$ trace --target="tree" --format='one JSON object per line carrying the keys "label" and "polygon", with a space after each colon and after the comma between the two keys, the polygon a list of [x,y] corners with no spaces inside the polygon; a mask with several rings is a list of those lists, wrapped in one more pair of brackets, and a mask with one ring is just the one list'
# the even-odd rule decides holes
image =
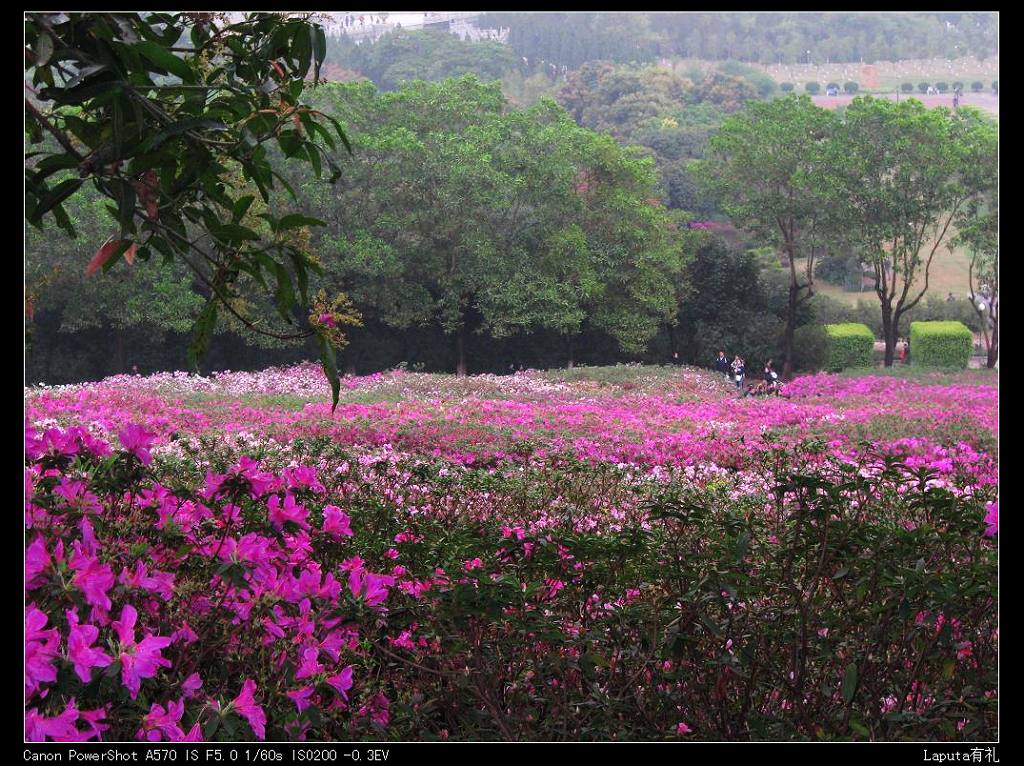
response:
{"label": "tree", "polygon": [[998,359],[998,312],[999,296],[998,221],[998,128],[992,120],[974,108],[962,107],[957,114],[960,119],[973,124],[963,170],[964,181],[971,193],[956,221],[958,233],[953,242],[970,250],[971,258],[968,275],[972,307],[979,318],[986,345],[988,368],[994,367]]}
{"label": "tree", "polygon": [[[727,118],[718,134],[711,139],[703,166],[703,178],[708,190],[720,200],[723,209],[735,223],[775,242],[785,254],[789,273],[788,301],[784,334],[784,377],[791,376],[793,365],[793,338],[800,305],[813,295],[813,276],[816,248],[822,245],[830,228],[825,220],[828,211],[822,204],[824,180],[821,161],[837,122],[834,114],[813,104],[809,96],[793,95],[773,101],[751,103],[747,110]],[[798,269],[797,260],[802,256],[805,262]]]}
{"label": "tree", "polygon": [[964,175],[970,148],[978,141],[976,120],[959,119],[946,108],[929,109],[914,99],[898,103],[862,96],[853,100],[830,148],[827,163],[834,175],[830,205],[838,212],[862,257],[874,267],[875,290],[880,302],[886,367],[893,363],[900,318],[920,301],[926,292],[932,262],[973,190]]}
{"label": "tree", "polygon": [[[32,76],[25,104],[29,140],[40,148],[26,156],[26,217],[40,230],[48,216],[74,238],[76,230],[62,204],[88,181],[105,198],[115,232],[97,246],[90,269],[109,269],[119,261],[147,260],[154,253],[187,266],[206,302],[196,321],[188,357],[195,368],[207,349],[221,307],[254,330],[285,338],[317,337],[336,405],[339,387],[331,341],[343,342],[334,320],[320,322],[331,302],[318,306],[308,322],[299,322],[292,307],[307,304],[308,273],[318,268],[311,255],[287,236],[290,229],[318,223],[300,216],[263,213],[269,231],[265,236],[240,223],[256,195],[236,193],[238,177],[253,185],[265,202],[281,177],[270,161],[269,146],[276,146],[285,158],[307,161],[319,178],[325,165],[334,181],[341,173],[333,157],[339,143],[348,145],[341,124],[302,102],[307,75],[316,83],[326,50],[326,34],[308,15],[250,14],[235,23],[213,13],[31,13],[26,16],[26,71]],[[265,273],[275,284],[275,305],[288,330],[278,334],[237,313],[239,279],[245,273],[266,288]]]}
{"label": "tree", "polygon": [[413,82],[381,95],[369,83],[325,88],[323,107],[347,121],[356,153],[352,168],[333,190],[309,188],[306,211],[329,222],[316,243],[332,286],[352,294],[372,321],[397,329],[436,322],[453,339],[456,372],[467,372],[470,332],[498,338],[545,329],[564,335],[571,356],[572,340],[587,326],[602,328],[630,352],[640,351],[672,313],[676,300],[671,275],[681,270],[679,248],[671,233],[667,212],[656,203],[657,179],[653,164],[626,151],[612,139],[577,126],[563,109],[547,99],[526,110],[509,109],[497,83],[485,84],[471,76],[437,83]]}
{"label": "tree", "polygon": [[393,90],[402,81],[421,80],[436,81],[471,73],[485,80],[494,80],[517,68],[520,60],[509,46],[491,40],[475,41],[463,40],[447,31],[431,30],[396,30],[383,35],[380,39],[357,44],[350,42],[346,36],[330,39],[328,47],[328,62],[363,73],[383,90]]}

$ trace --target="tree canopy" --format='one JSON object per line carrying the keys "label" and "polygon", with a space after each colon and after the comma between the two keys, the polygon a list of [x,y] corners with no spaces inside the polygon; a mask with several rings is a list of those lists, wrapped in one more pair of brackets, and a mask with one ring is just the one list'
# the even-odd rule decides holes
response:
{"label": "tree canopy", "polygon": [[372,318],[395,328],[436,323],[457,340],[460,372],[465,370],[464,336],[474,329],[498,337],[545,328],[572,337],[588,323],[613,335],[624,349],[640,351],[674,311],[675,295],[671,274],[679,269],[681,254],[667,213],[656,200],[656,175],[652,162],[634,156],[611,139],[579,127],[559,106],[547,100],[525,111],[508,108],[497,83],[486,84],[471,76],[439,83],[412,82],[391,93],[380,93],[369,83],[332,86],[324,89],[322,107],[342,116],[349,126],[355,157],[351,171],[331,190],[309,188],[304,212],[329,222],[315,241],[333,285],[348,292]]}
{"label": "tree canopy", "polygon": [[[251,14],[235,24],[213,13],[31,13],[26,15],[26,125],[33,150],[26,156],[26,217],[39,230],[50,220],[74,237],[78,232],[62,204],[87,182],[108,201],[109,235],[96,243],[90,271],[157,255],[187,267],[207,301],[196,321],[189,357],[195,367],[207,348],[221,308],[256,331],[285,338],[317,335],[336,401],[339,381],[333,363],[333,345],[345,341],[335,326],[348,316],[331,316],[336,303],[324,299],[308,320],[293,310],[308,303],[308,274],[320,267],[289,232],[317,222],[299,215],[276,216],[269,208],[259,215],[266,227],[260,232],[242,221],[257,195],[266,201],[282,177],[270,160],[272,144],[283,157],[307,162],[316,176],[340,177],[335,151],[348,142],[340,123],[303,102],[308,77],[315,84],[326,52],[325,31],[307,15]],[[289,329],[279,334],[237,312],[239,276],[245,273],[273,294],[280,317]]]}

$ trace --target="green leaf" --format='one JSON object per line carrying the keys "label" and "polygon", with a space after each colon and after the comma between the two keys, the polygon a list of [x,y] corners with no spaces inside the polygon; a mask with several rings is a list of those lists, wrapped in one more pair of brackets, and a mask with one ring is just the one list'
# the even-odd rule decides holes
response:
{"label": "green leaf", "polygon": [[255,195],[246,195],[235,201],[232,212],[232,222],[237,223],[242,219],[248,210],[255,198]]}
{"label": "green leaf", "polygon": [[199,129],[223,131],[228,129],[222,121],[203,118],[188,118],[174,123],[143,143],[136,152],[140,154],[151,151],[172,137],[193,130]]}
{"label": "green leaf", "polygon": [[299,214],[290,214],[280,218],[277,222],[277,231],[281,231],[306,226],[326,226],[326,223],[322,220]]}
{"label": "green leaf", "polygon": [[209,227],[211,232],[217,239],[227,243],[234,243],[249,240],[259,240],[259,235],[250,228],[234,223],[213,225]]}
{"label": "green leaf", "polygon": [[292,320],[289,313],[295,302],[294,290],[291,278],[284,266],[280,263],[274,262],[274,269],[277,281],[277,288],[275,294],[275,299],[278,310],[280,314],[286,321],[291,322]]}
{"label": "green leaf", "polygon": [[133,45],[132,49],[137,51],[152,63],[161,69],[177,76],[185,83],[192,84],[196,82],[195,73],[187,63],[157,43],[149,41],[144,41]]}
{"label": "green leaf", "polygon": [[857,667],[856,663],[852,663],[847,667],[842,684],[842,698],[847,705],[851,703],[854,697],[858,680]]}
{"label": "green leaf", "polygon": [[41,197],[38,201],[32,213],[30,221],[37,222],[41,221],[43,215],[55,206],[59,204],[69,197],[84,183],[84,179],[79,179],[69,179],[62,182]]}
{"label": "green leaf", "polygon": [[208,349],[217,320],[218,300],[216,296],[212,296],[202,310],[193,328],[193,336],[188,351],[187,357],[189,366],[194,372],[199,373],[199,362]]}

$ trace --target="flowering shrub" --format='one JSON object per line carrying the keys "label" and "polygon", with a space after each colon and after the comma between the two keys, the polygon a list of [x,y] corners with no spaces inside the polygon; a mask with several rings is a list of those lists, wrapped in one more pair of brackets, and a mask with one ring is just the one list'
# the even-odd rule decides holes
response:
{"label": "flowering shrub", "polygon": [[[31,740],[460,739],[975,739],[996,737],[996,547],[998,527],[994,456],[963,433],[941,433],[942,408],[956,408],[993,439],[993,391],[983,386],[923,386],[894,379],[800,378],[790,400],[768,403],[732,399],[698,376],[688,385],[714,399],[676,402],[657,377],[633,390],[532,375],[508,382],[516,398],[430,399],[437,386],[468,385],[401,374],[380,386],[405,386],[411,396],[374,405],[342,405],[332,421],[313,403],[298,414],[216,398],[186,404],[133,383],[30,393],[26,428],[25,735]],[[877,399],[919,406],[921,434],[857,441],[884,412],[865,410]],[[693,372],[672,379],[677,391]],[[478,393],[493,383],[471,380]]]}

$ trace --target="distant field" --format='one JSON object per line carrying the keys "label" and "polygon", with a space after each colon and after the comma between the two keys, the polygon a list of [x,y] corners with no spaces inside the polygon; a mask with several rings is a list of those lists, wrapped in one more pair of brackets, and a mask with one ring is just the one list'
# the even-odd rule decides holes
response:
{"label": "distant field", "polygon": [[[971,259],[966,251],[956,248],[950,249],[944,246],[936,253],[929,275],[929,289],[926,295],[946,296],[949,291],[959,298],[966,297],[969,293],[968,271]],[[841,287],[815,279],[815,291],[852,305],[861,299],[872,301],[878,300],[866,279],[864,292],[847,292]],[[923,273],[916,284],[923,287]]]}
{"label": "distant field", "polygon": [[951,85],[955,81],[964,82],[965,92],[969,91],[972,81],[984,82],[986,92],[991,93],[991,83],[999,77],[999,58],[995,57],[982,61],[968,57],[954,60],[938,59],[907,60],[896,62],[877,62],[873,64],[858,64],[854,63],[799,65],[763,65],[757,66],[779,82],[792,82],[800,87],[807,82],[818,82],[823,86],[831,81],[841,84],[847,81],[857,82],[861,90],[892,91],[905,82],[917,83],[945,81]]}
{"label": "distant field", "polygon": [[[998,118],[999,114],[999,97],[991,92],[976,94],[965,92],[960,101],[961,105],[973,106],[988,112]],[[951,93],[943,95],[926,96],[918,93],[912,94],[900,94],[900,99],[913,98],[921,102],[928,107],[946,106],[952,108],[953,104],[953,97]],[[835,97],[815,96],[811,99],[819,106],[831,109],[850,104],[854,96],[850,95],[843,95]],[[870,94],[876,97],[883,98],[896,99],[895,92]]]}

